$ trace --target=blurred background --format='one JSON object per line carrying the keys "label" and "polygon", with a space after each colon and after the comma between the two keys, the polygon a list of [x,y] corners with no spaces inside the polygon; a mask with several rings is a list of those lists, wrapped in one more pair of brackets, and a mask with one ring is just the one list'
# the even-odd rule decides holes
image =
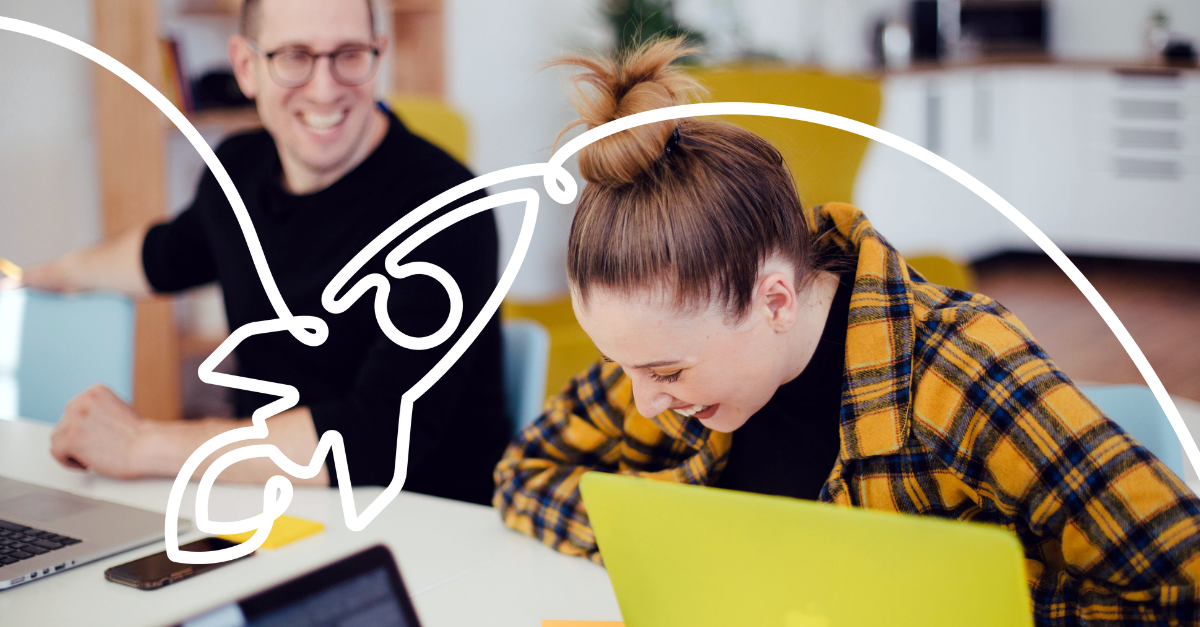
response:
{"label": "blurred background", "polygon": [[[713,100],[773,102],[823,110],[880,126],[946,157],[1000,193],[1069,253],[1128,327],[1173,396],[1200,400],[1200,81],[1195,46],[1200,39],[1200,1],[1172,0],[379,0],[376,21],[393,40],[392,52],[381,68],[381,99],[391,102],[405,122],[481,172],[548,159],[555,134],[572,119],[563,71],[540,70],[555,55],[578,50],[608,51],[655,34],[687,33],[706,49],[692,67],[711,88]],[[99,241],[139,222],[169,217],[187,206],[204,165],[188,143],[138,94],[70,52],[24,36],[0,32],[0,256],[30,266]],[[1130,358],[1078,290],[1014,225],[953,181],[901,153],[837,131],[795,122],[733,118],[770,139],[785,153],[805,202],[853,201],[916,268],[934,281],[991,295],[1019,316],[1065,372],[1078,382],[1141,383]],[[257,116],[231,82],[225,44],[237,26],[238,0],[0,0],[0,14],[48,26],[93,44],[142,74],[184,109],[212,146],[226,135],[257,126]],[[139,304],[134,392],[143,413],[163,417],[219,415],[230,411],[222,395],[195,379],[196,366],[227,334],[219,292],[206,288],[176,299]],[[537,318],[550,332],[549,394],[597,355],[574,322],[566,297],[565,244],[573,209],[544,197],[534,242],[505,307],[505,316]],[[520,228],[518,208],[498,211],[505,260]]]}

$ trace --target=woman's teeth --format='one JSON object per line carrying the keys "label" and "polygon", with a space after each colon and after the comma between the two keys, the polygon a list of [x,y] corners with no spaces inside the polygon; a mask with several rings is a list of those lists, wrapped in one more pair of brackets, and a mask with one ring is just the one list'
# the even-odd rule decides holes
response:
{"label": "woman's teeth", "polygon": [[315,130],[320,131],[328,130],[342,122],[345,116],[344,110],[327,114],[319,114],[311,112],[305,112],[302,116],[303,123],[307,126]]}
{"label": "woman's teeth", "polygon": [[686,408],[672,410],[684,417],[690,417],[697,413],[709,408],[712,405],[697,405],[699,404]]}

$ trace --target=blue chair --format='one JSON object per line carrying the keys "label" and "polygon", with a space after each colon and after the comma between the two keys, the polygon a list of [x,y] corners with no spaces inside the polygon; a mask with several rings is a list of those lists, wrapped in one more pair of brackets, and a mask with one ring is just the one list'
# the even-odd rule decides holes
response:
{"label": "blue chair", "polygon": [[0,418],[25,418],[54,423],[59,420],[68,401],[95,383],[106,385],[128,403],[132,400],[133,376],[134,312],[133,303],[124,296],[107,293],[61,295],[23,289],[0,292]]}
{"label": "blue chair", "polygon": [[523,320],[504,320],[502,328],[504,382],[506,398],[506,408],[515,433],[534,421],[541,414],[545,399],[545,389],[549,355],[550,341],[548,332],[538,322]]}
{"label": "blue chair", "polygon": [[1153,393],[1148,387],[1140,385],[1105,385],[1101,386],[1079,386],[1080,390],[1110,418],[1159,459],[1180,478],[1184,477],[1184,471],[1182,447],[1178,437]]}

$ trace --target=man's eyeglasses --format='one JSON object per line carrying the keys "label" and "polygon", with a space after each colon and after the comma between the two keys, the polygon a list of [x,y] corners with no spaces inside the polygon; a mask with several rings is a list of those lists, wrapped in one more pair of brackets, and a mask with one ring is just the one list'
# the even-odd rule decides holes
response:
{"label": "man's eyeglasses", "polygon": [[329,57],[331,64],[331,72],[334,79],[342,85],[355,86],[365,83],[371,79],[378,65],[379,49],[373,46],[357,45],[347,46],[331,52],[319,53],[301,47],[287,47],[269,52],[264,51],[254,40],[245,39],[252,51],[266,58],[269,73],[273,81],[282,87],[293,88],[305,85],[314,77],[317,58]]}

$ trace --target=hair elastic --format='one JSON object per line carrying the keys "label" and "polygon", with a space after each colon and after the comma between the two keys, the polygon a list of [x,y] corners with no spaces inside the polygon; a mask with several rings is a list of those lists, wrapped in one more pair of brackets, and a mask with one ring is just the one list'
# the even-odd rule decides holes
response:
{"label": "hair elastic", "polygon": [[681,135],[678,126],[676,127],[666,142],[664,149],[664,154],[670,154],[673,150],[673,149],[678,147]]}

